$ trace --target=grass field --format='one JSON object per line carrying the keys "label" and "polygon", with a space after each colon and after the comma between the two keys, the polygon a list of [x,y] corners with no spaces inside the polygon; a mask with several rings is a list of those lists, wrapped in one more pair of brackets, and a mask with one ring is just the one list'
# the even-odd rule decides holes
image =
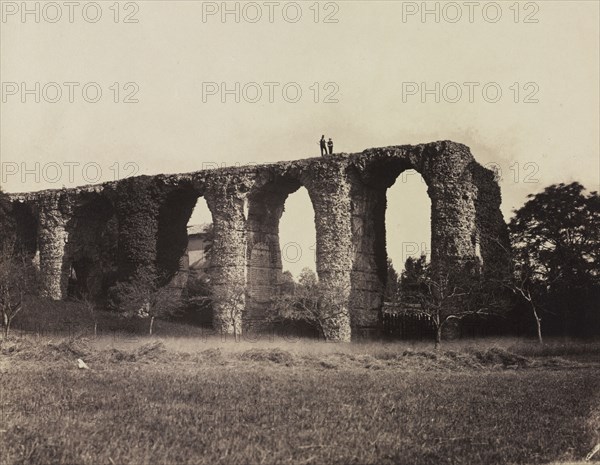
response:
{"label": "grass field", "polygon": [[[2,421],[0,425],[0,464],[48,465],[53,464],[397,464],[533,464],[582,460],[600,439],[600,344],[556,341],[542,347],[532,343],[507,340],[449,343],[438,353],[428,344],[386,343],[336,344],[299,340],[223,341],[216,338],[169,337],[161,338],[103,336],[89,339],[23,335],[1,343],[0,358]],[[85,360],[90,370],[77,369],[77,358]]]}

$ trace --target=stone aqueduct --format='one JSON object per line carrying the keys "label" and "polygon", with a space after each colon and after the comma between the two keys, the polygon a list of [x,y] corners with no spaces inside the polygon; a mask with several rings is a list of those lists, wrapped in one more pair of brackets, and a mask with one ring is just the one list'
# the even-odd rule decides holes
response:
{"label": "stone aqueduct", "polygon": [[[198,198],[204,197],[212,214],[214,229],[213,253],[209,270],[215,293],[213,323],[215,330],[230,333],[245,321],[260,319],[265,308],[264,299],[279,281],[282,266],[278,229],[287,196],[303,186],[307,189],[314,209],[317,270],[320,282],[337,291],[347,308],[332,323],[328,334],[332,339],[349,340],[354,329],[378,327],[386,278],[386,242],[385,225],[386,191],[404,170],[413,169],[420,173],[427,184],[431,205],[431,260],[437,267],[453,267],[479,256],[485,272],[493,273],[507,239],[506,228],[500,209],[501,195],[493,173],[476,162],[466,146],[448,140],[414,146],[398,146],[369,149],[361,153],[252,166],[206,170],[185,174],[142,176],[86,187],[10,195],[21,241],[39,264],[42,293],[54,299],[65,299],[71,266],[85,280],[89,291],[99,298],[106,290],[106,282],[126,281],[144,266],[166,274],[176,273],[187,245],[187,223]],[[224,291],[245,288],[236,299],[223,299]]]}

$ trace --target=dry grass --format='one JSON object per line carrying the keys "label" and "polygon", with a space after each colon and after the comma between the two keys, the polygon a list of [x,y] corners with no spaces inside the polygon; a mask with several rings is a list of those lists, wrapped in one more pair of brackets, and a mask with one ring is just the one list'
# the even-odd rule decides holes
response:
{"label": "dry grass", "polygon": [[579,369],[600,366],[600,343],[591,343],[558,341],[541,346],[530,342],[507,339],[448,342],[437,352],[430,344],[398,342],[390,343],[373,342],[360,344],[332,343],[309,339],[266,338],[257,340],[235,340],[215,336],[199,338],[173,337],[161,338],[142,336],[85,338],[85,337],[62,338],[38,337],[26,335],[12,338],[0,344],[0,352],[16,360],[47,361],[71,360],[75,357],[101,363],[148,360],[167,363],[176,362],[207,362],[216,361],[220,364],[242,365],[246,362],[270,362],[283,365],[307,368],[329,366],[339,368],[354,368],[424,370],[474,370],[535,368],[540,369],[562,368]]}
{"label": "dry grass", "polygon": [[[35,465],[160,464],[393,464],[528,464],[581,460],[600,438],[599,421],[600,409],[600,345],[556,342],[544,348],[513,340],[452,343],[436,353],[429,344],[330,344],[307,340],[271,339],[235,342],[212,338],[100,337],[96,339],[25,336],[0,344],[0,370],[3,412],[1,464]],[[83,358],[92,370],[77,370],[76,358]]]}

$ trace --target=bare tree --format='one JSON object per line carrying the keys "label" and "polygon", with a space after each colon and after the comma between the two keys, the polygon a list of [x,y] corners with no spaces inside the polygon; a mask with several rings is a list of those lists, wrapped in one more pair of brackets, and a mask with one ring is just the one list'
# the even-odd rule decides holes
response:
{"label": "bare tree", "polygon": [[441,343],[443,330],[447,323],[453,319],[459,319],[467,315],[459,311],[460,305],[460,298],[467,296],[465,291],[452,282],[449,272],[435,277],[428,276],[424,278],[422,283],[427,291],[419,294],[419,299],[421,306],[421,313],[428,318],[433,324],[435,331],[435,348],[438,349]]}
{"label": "bare tree", "polygon": [[135,316],[150,319],[149,330],[149,335],[153,335],[153,328],[156,317],[163,317],[174,316],[182,312],[182,305],[181,294],[179,290],[166,286],[158,286],[159,279],[148,276],[142,276],[127,282],[117,283],[118,302],[112,303],[123,312],[130,316]]}
{"label": "bare tree", "polygon": [[505,287],[517,295],[523,298],[529,305],[536,324],[536,329],[538,342],[543,345],[542,326],[542,321],[540,309],[541,303],[538,306],[538,300],[535,294],[533,279],[533,274],[527,269],[516,270],[513,273],[512,279],[505,281]]}
{"label": "bare tree", "polygon": [[542,291],[545,286],[543,283],[548,281],[536,267],[532,266],[525,254],[518,260],[513,259],[512,252],[496,238],[488,237],[494,243],[503,256],[499,263],[507,268],[506,269],[494,274],[500,277],[494,280],[514,295],[524,300],[530,308],[536,327],[537,338],[539,343],[543,345],[542,324],[542,314],[546,311],[543,304]]}
{"label": "bare tree", "polygon": [[436,269],[429,264],[425,265],[418,276],[411,277],[417,284],[412,286],[413,290],[403,295],[404,301],[408,303],[417,303],[419,309],[414,312],[423,316],[430,320],[435,330],[435,347],[439,350],[442,340],[444,329],[450,322],[463,320],[464,318],[477,316],[482,317],[496,316],[500,315],[503,302],[499,295],[495,292],[493,283],[485,279],[481,274],[477,262],[471,262],[446,270]]}
{"label": "bare tree", "polygon": [[26,296],[34,293],[36,289],[36,276],[35,269],[25,256],[15,252],[13,246],[4,246],[0,251],[0,310],[2,317],[2,325],[4,338],[8,338],[11,324],[16,315],[24,309],[24,299]]}
{"label": "bare tree", "polygon": [[348,293],[338,288],[328,287],[319,282],[313,270],[306,268],[301,273],[299,281],[291,292],[283,292],[272,299],[269,314],[269,320],[274,323],[297,322],[303,322],[315,328],[325,340],[336,339],[335,329],[338,325],[338,320],[347,318],[347,300],[343,297]]}
{"label": "bare tree", "polygon": [[226,334],[232,334],[237,342],[241,338],[242,332],[242,323],[243,311],[245,306],[246,290],[246,286],[241,284],[233,285],[219,285],[214,283],[209,274],[198,274],[191,279],[188,283],[188,289],[186,289],[184,300],[186,308],[199,312],[211,311],[213,316],[213,324],[216,330]]}
{"label": "bare tree", "polygon": [[92,319],[94,326],[94,337],[97,337],[98,318],[97,311],[97,305],[90,296],[88,292],[82,293],[80,297],[75,300],[86,310],[86,311]]}

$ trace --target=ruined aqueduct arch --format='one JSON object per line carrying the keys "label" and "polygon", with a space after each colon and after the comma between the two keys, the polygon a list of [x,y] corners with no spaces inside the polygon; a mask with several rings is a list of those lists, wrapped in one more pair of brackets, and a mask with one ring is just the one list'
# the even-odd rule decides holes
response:
{"label": "ruined aqueduct arch", "polygon": [[[11,195],[22,242],[40,264],[42,291],[54,300],[66,297],[69,271],[72,265],[88,284],[88,289],[97,296],[106,291],[105,283],[130,279],[140,268],[148,267],[170,273],[175,273],[187,243],[186,226],[198,198],[204,197],[213,216],[214,238],[210,270],[215,298],[213,323],[216,330],[231,334],[236,323],[264,318],[264,300],[279,281],[282,266],[278,231],[286,197],[303,185],[308,191],[314,210],[317,239],[317,269],[319,280],[338,292],[347,304],[347,310],[332,324],[328,334],[332,339],[349,340],[353,328],[376,328],[379,324],[386,273],[385,223],[386,191],[404,170],[413,169],[420,173],[427,184],[431,205],[431,261],[439,267],[452,267],[481,256],[484,272],[494,272],[501,255],[501,244],[507,243],[506,228],[500,209],[500,191],[492,173],[477,163],[466,146],[448,141],[412,146],[398,146],[370,149],[360,153],[253,166],[207,170],[186,174],[143,176],[92,186]],[[234,300],[226,295],[237,289],[244,289]]]}

